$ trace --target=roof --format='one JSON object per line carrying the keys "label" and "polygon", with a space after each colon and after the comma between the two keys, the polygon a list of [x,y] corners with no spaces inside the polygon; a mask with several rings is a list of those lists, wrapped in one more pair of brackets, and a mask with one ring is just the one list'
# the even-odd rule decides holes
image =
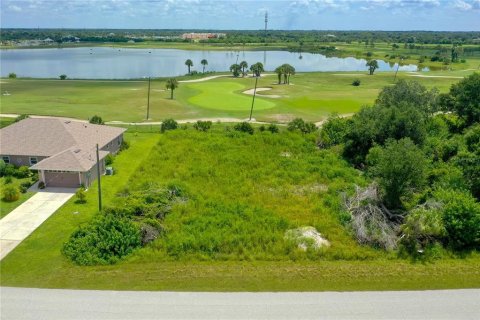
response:
{"label": "roof", "polygon": [[[84,122],[58,118],[27,118],[0,130],[0,154],[5,155],[30,156],[41,156],[48,157],[29,168],[36,170],[55,170],[81,172],[89,171],[96,164],[96,143],[102,148],[122,134],[126,129],[101,125],[97,125]],[[108,155],[109,151],[99,151],[100,160]]]}
{"label": "roof", "polygon": [[[68,149],[50,157],[45,159],[34,165],[30,167],[30,169],[39,170],[55,170],[79,172],[84,172],[90,170],[96,163],[96,158],[95,149],[80,149],[76,147],[73,147]],[[101,150],[99,152],[99,159],[102,159],[107,156],[110,152]]]}
{"label": "roof", "polygon": [[0,130],[0,154],[5,155],[46,156],[51,156],[74,146],[77,146],[82,148],[93,147],[98,143],[100,148],[102,148],[111,141],[123,133],[126,129],[101,125],[97,125],[79,121],[75,121],[57,118],[27,118],[4,128]]}

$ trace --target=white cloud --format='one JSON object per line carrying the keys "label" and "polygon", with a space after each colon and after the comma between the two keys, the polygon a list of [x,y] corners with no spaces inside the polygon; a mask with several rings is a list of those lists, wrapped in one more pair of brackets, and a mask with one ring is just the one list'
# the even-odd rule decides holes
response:
{"label": "white cloud", "polygon": [[14,5],[9,5],[8,8],[9,9],[12,11],[17,12],[21,12],[22,10],[22,8],[18,6]]}
{"label": "white cloud", "polygon": [[456,0],[454,4],[454,8],[464,11],[466,11],[471,10],[473,6],[469,3],[466,2],[462,0]]}

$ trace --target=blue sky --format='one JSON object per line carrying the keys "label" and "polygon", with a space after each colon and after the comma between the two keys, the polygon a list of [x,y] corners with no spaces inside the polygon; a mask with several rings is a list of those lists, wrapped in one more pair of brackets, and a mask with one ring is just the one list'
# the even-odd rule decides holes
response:
{"label": "blue sky", "polygon": [[340,30],[415,30],[480,31],[480,0],[291,0],[235,0],[231,1],[223,0],[1,0],[1,27],[54,28],[135,28],[158,29],[262,29],[265,10],[269,15],[269,29]]}

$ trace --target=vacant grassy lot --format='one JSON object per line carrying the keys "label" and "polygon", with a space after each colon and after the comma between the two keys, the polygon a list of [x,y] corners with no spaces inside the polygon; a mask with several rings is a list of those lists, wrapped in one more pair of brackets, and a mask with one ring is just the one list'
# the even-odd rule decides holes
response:
{"label": "vacant grassy lot", "polygon": [[[30,79],[3,79],[2,89],[9,92],[10,96],[1,96],[2,113],[29,114],[64,116],[85,119],[97,114],[107,121],[116,121],[139,122],[145,121],[147,109],[147,83],[142,81],[36,80]],[[355,73],[302,73],[291,77],[291,85],[277,85],[277,75],[264,76],[258,82],[258,87],[272,87],[271,91],[261,92],[265,95],[279,95],[280,98],[257,97],[253,116],[258,120],[285,122],[295,117],[300,117],[312,121],[320,121],[333,112],[341,113],[351,113],[357,111],[363,105],[373,103],[380,89],[393,82],[393,73],[379,73],[369,77],[363,72]],[[225,77],[197,83],[182,83],[174,93],[175,97],[172,101],[169,92],[165,90],[165,81],[160,79],[152,81],[150,100],[150,117],[152,121],[158,121],[170,117],[177,119],[190,119],[208,117],[231,117],[244,118],[248,117],[252,99],[250,95],[242,94],[243,91],[254,87],[255,79]],[[434,75],[448,76],[446,78],[424,77],[414,77],[406,73],[399,73],[398,78],[414,79],[429,87],[437,86],[442,92],[447,91],[451,84],[459,81],[458,77],[462,77],[472,72],[466,71],[420,74],[429,76]],[[355,78],[361,79],[361,84],[358,88],[350,85]]]}
{"label": "vacant grassy lot", "polygon": [[[171,212],[163,222],[167,234],[114,266],[79,267],[74,265],[61,254],[61,247],[75,229],[92,218],[96,211],[96,184],[88,190],[87,204],[75,204],[75,199],[71,200],[38,229],[0,264],[2,286],[25,286],[59,288],[154,290],[260,291],[265,290],[362,290],[463,288],[480,286],[479,257],[474,255],[464,259],[447,259],[425,264],[399,260],[393,255],[356,244],[341,223],[338,207],[339,192],[350,189],[352,182],[363,184],[365,179],[331,152],[321,151],[316,148],[312,137],[289,133],[275,134],[257,132],[252,136],[235,132],[225,132],[225,125],[217,125],[210,133],[197,132],[192,129],[169,132],[163,135],[148,133],[126,134],[132,146],[116,158],[114,164],[117,174],[103,179],[104,200],[107,205],[119,201],[114,195],[127,187],[131,190],[140,190],[152,182],[161,187],[173,183],[183,189],[188,200],[174,205]],[[282,237],[286,229],[304,225],[313,225],[333,243],[329,249],[318,252],[297,250]]]}

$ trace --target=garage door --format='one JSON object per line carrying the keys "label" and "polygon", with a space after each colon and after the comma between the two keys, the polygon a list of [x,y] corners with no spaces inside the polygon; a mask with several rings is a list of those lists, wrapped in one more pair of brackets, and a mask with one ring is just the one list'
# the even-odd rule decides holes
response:
{"label": "garage door", "polygon": [[46,187],[69,187],[78,188],[80,184],[79,181],[79,174],[76,172],[44,172],[45,180]]}

